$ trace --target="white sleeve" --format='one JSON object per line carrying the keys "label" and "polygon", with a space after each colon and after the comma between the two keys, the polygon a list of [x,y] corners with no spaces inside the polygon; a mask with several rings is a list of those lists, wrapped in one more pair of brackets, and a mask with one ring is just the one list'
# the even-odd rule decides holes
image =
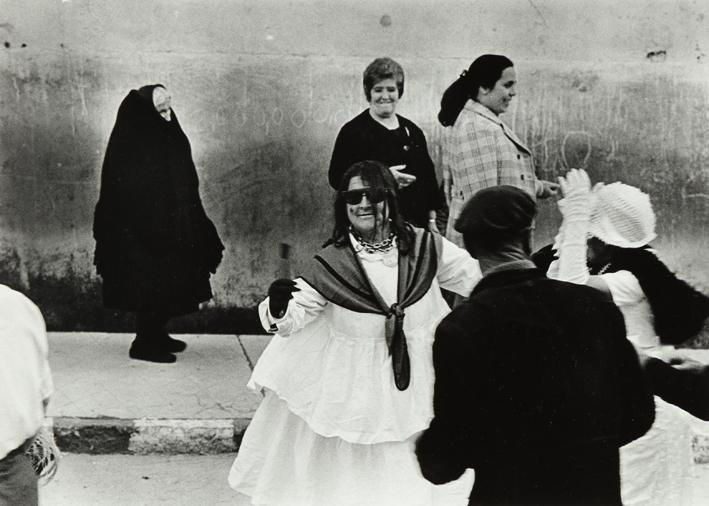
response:
{"label": "white sleeve", "polygon": [[447,239],[442,238],[442,250],[439,259],[438,266],[437,279],[440,286],[445,289],[467,297],[475,286],[481,279],[482,275],[478,261],[470,256],[470,254],[464,249],[459,247]]}
{"label": "white sleeve", "polygon": [[294,280],[299,291],[293,292],[293,297],[289,302],[285,313],[282,318],[276,318],[271,315],[269,309],[269,299],[268,297],[258,305],[258,309],[260,320],[263,328],[268,332],[284,337],[296,331],[301,329],[316,318],[325,308],[328,302],[324,297],[305,281],[299,277]]}
{"label": "white sleeve", "polygon": [[587,244],[590,207],[582,194],[567,196],[558,201],[557,205],[562,215],[562,223],[555,239],[554,248],[557,252],[557,259],[551,263],[547,272],[547,277],[582,285],[587,284],[589,277],[587,262]]}
{"label": "white sleeve", "polygon": [[599,276],[607,285],[613,300],[617,306],[621,306],[635,304],[645,297],[644,293],[637,278],[630,272],[626,270],[622,270],[616,272],[603,274]]}
{"label": "white sleeve", "polygon": [[49,357],[48,342],[45,322],[40,310],[29,298],[23,296],[30,314],[27,320],[32,330],[32,334],[34,335],[38,352],[38,372],[40,383],[40,393],[43,400],[48,400],[54,391],[54,387],[49,364]]}

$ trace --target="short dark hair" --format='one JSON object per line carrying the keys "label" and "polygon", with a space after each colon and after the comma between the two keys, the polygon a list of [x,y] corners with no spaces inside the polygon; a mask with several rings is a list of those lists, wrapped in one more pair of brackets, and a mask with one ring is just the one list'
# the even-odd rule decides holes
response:
{"label": "short dark hair", "polygon": [[505,69],[513,66],[513,62],[508,58],[502,55],[486,54],[474,60],[467,71],[463,72],[458,79],[451,84],[445,91],[441,100],[441,107],[438,118],[442,126],[449,126],[453,125],[468,99],[475,99],[480,87],[492,88],[499,79]]}
{"label": "short dark hair", "polygon": [[406,253],[412,250],[412,246],[414,239],[413,227],[404,221],[400,213],[398,203],[398,185],[388,166],[378,161],[366,160],[351,165],[345,172],[340,182],[334,203],[334,213],[335,223],[332,235],[324,245],[333,244],[337,247],[342,247],[349,243],[349,231],[350,223],[347,213],[346,203],[343,194],[348,188],[352,178],[359,177],[370,186],[383,188],[387,190],[386,204],[388,209],[388,215],[391,230],[396,234],[399,251]]}
{"label": "short dark hair", "polygon": [[399,93],[399,97],[403,96],[404,90],[404,71],[400,64],[388,57],[382,57],[374,60],[368,65],[363,74],[363,85],[365,96],[368,102],[371,100],[371,90],[377,83],[387,79],[394,79]]}

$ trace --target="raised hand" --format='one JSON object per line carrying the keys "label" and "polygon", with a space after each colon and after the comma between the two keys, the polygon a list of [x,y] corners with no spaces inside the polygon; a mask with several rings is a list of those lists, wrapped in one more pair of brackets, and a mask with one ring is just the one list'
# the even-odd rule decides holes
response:
{"label": "raised hand", "polygon": [[280,318],[284,315],[288,305],[289,300],[293,298],[293,292],[301,290],[295,286],[297,285],[294,280],[282,278],[274,281],[270,286],[268,291],[269,303],[269,310],[272,316],[276,318]]}
{"label": "raised hand", "polygon": [[560,188],[563,197],[588,194],[591,190],[590,178],[585,170],[581,169],[570,169],[564,178],[563,176],[558,178]]}
{"label": "raised hand", "polygon": [[558,177],[559,185],[563,198],[558,203],[559,209],[566,221],[587,221],[591,211],[591,187],[590,178],[584,169],[571,169],[565,177]]}

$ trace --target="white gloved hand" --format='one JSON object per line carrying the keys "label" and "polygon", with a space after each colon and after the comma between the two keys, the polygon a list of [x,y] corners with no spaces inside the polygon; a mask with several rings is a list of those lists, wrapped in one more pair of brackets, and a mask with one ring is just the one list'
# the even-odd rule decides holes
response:
{"label": "white gloved hand", "polygon": [[587,173],[582,169],[571,169],[565,177],[560,177],[559,182],[563,198],[558,202],[563,218],[560,234],[557,238],[559,263],[547,273],[550,277],[579,284],[585,284],[589,277],[586,259],[587,242],[589,221],[591,210],[591,184]]}
{"label": "white gloved hand", "polygon": [[579,219],[587,221],[591,211],[590,200],[591,202],[591,189],[590,178],[584,169],[571,169],[566,176],[558,178],[561,191],[563,197],[558,203],[559,209],[566,222],[567,221]]}

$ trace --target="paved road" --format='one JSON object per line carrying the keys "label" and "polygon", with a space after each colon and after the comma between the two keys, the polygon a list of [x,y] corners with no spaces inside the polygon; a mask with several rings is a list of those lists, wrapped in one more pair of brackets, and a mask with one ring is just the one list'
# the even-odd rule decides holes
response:
{"label": "paved road", "polygon": [[[248,506],[248,498],[231,491],[226,482],[226,476],[235,455],[229,454],[201,456],[197,455],[151,455],[147,456],[125,455],[79,455],[65,454],[58,474],[53,482],[41,490],[41,506],[145,506],[171,504],[176,506],[211,505]],[[696,466],[696,484],[692,506],[709,506],[709,465]]]}
{"label": "paved road", "polygon": [[227,474],[235,454],[228,454],[201,456],[197,455],[151,455],[147,456],[125,455],[91,455],[65,454],[57,475],[51,483],[40,490],[40,505],[45,506],[119,506],[182,505],[247,506],[249,502],[247,497],[237,494],[227,486]]}

